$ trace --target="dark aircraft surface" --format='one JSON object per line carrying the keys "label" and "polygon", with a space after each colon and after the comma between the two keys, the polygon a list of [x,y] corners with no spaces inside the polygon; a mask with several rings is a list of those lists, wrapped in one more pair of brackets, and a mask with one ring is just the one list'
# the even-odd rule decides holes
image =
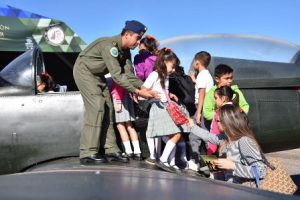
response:
{"label": "dark aircraft surface", "polygon": [[112,199],[127,200],[131,199],[156,200],[180,200],[187,199],[191,200],[195,199],[208,200],[253,200],[300,199],[296,196],[288,196],[270,192],[244,187],[240,185],[234,184],[208,179],[189,172],[176,174],[161,171],[142,162],[138,161],[131,161],[130,164],[104,164],[100,166],[80,166],[78,163],[78,158],[68,158],[66,159],[43,164],[33,168],[25,173],[0,176],[0,199],[15,199],[30,200],[41,199],[45,200],[60,199],[66,200],[99,199],[103,199],[107,200]]}
{"label": "dark aircraft surface", "polygon": [[[259,199],[283,199],[281,195],[250,189],[235,185],[205,179],[194,175],[170,174],[139,164],[133,162],[129,165],[115,165],[111,164],[98,167],[84,167],[79,165],[78,157],[69,160],[65,157],[79,156],[79,138],[83,120],[83,103],[72,78],[72,69],[64,66],[67,60],[44,60],[43,54],[39,48],[34,48],[27,51],[9,64],[0,73],[0,119],[1,123],[0,140],[0,173],[5,174],[26,171],[26,173],[0,176],[1,197],[12,197],[12,192],[17,190],[16,195],[25,196],[21,199],[34,199],[31,192],[26,194],[26,191],[32,191],[44,199],[53,199],[54,194],[50,192],[56,190],[62,199],[82,199],[83,195],[93,198],[113,199],[122,197],[135,198],[141,197],[149,198],[154,196],[158,199],[180,199],[188,195],[193,199],[198,198],[205,199],[212,198],[211,194],[217,195],[214,199],[251,199],[255,196]],[[214,58],[214,63],[223,63],[228,64],[234,68],[234,78],[240,87],[250,105],[250,119],[258,139],[265,151],[283,150],[300,147],[300,97],[299,93],[300,79],[299,47],[294,53],[292,62],[283,62],[227,57],[212,54]],[[39,93],[36,88],[36,82],[37,76],[46,70],[51,73],[56,83],[67,86],[68,92],[53,92]],[[183,41],[178,47],[183,48],[183,52],[188,53],[192,46],[189,42],[196,45],[195,41]],[[176,45],[169,43],[162,43],[162,45],[170,47],[176,52]],[[199,45],[194,47],[194,51],[208,50]],[[190,57],[189,65],[195,53],[191,52]],[[178,50],[178,56],[185,62]],[[139,186],[139,190],[132,189]],[[55,62],[55,66],[49,64]],[[210,43],[204,39],[203,42]],[[172,191],[176,191],[173,195]]]}

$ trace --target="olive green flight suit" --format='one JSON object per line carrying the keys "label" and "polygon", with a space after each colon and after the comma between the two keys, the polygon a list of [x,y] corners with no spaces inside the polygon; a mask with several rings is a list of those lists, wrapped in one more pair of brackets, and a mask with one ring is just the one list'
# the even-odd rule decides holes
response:
{"label": "olive green flight suit", "polygon": [[79,55],[74,66],[73,73],[75,81],[81,93],[83,100],[85,109],[84,120],[84,126],[81,133],[80,144],[80,159],[89,156],[98,152],[102,154],[118,152],[119,150],[117,146],[113,125],[114,115],[113,106],[109,90],[104,75],[110,73],[113,80],[118,84],[130,92],[133,92],[141,87],[142,81],[135,76],[131,60],[131,56],[130,49],[124,50],[121,49],[121,35],[116,35],[116,36],[98,39],[92,43],[83,51]]}

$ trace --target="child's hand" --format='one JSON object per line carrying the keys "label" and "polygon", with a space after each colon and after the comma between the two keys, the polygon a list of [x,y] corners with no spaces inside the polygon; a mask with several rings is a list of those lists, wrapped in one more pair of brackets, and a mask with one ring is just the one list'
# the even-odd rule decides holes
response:
{"label": "child's hand", "polygon": [[188,121],[187,125],[190,129],[191,128],[196,124],[194,124],[194,120],[190,118],[188,118]]}
{"label": "child's hand", "polygon": [[174,94],[170,93],[169,95],[170,99],[174,99],[177,103],[178,101],[178,97]]}
{"label": "child's hand", "polygon": [[196,121],[196,122],[200,127],[201,123],[201,113],[197,113],[195,117]]}
{"label": "child's hand", "polygon": [[123,112],[122,111],[122,105],[123,104],[120,103],[116,104],[115,108],[117,113]]}
{"label": "child's hand", "polygon": [[189,75],[191,78],[194,84],[196,81],[196,77],[195,72],[192,72],[192,70],[189,74]]}

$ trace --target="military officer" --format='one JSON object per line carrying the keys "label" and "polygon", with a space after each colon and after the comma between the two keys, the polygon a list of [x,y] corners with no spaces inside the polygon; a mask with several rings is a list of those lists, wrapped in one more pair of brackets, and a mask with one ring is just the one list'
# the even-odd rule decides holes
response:
{"label": "military officer", "polygon": [[132,65],[130,49],[134,49],[139,43],[142,36],[147,30],[146,26],[136,20],[126,21],[125,26],[120,34],[115,36],[100,38],[93,42],[83,51],[79,55],[74,66],[73,73],[75,81],[81,93],[85,108],[84,121],[84,125],[81,133],[80,144],[80,164],[97,164],[107,162],[107,160],[112,161],[128,162],[128,158],[123,156],[120,152],[117,146],[113,125],[113,106],[106,80],[105,75],[110,73],[113,80],[118,84],[130,92],[136,93],[140,96],[147,98],[157,97],[155,93],[142,87],[142,82],[135,76]]}

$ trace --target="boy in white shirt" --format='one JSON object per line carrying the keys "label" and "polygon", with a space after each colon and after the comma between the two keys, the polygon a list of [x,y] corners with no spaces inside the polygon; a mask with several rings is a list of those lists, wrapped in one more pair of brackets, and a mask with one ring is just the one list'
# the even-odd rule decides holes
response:
{"label": "boy in white shirt", "polygon": [[[208,52],[202,51],[196,54],[194,58],[193,65],[193,66],[195,70],[198,74],[195,83],[195,104],[197,108],[197,110],[195,116],[196,123],[201,126],[201,122],[202,110],[204,102],[205,94],[212,88],[214,84],[213,79],[207,68],[210,63],[211,59],[211,55]],[[193,134],[190,134],[189,136],[192,153],[191,158],[189,162],[189,168],[193,170],[198,171],[198,167],[199,167],[198,163],[199,147],[201,143],[201,141],[199,141],[199,138],[193,137]]]}
{"label": "boy in white shirt", "polygon": [[210,62],[211,58],[210,54],[208,52],[202,51],[195,55],[193,65],[198,74],[196,79],[195,90],[195,104],[197,108],[197,111],[195,117],[196,122],[200,125],[201,123],[201,119],[202,111],[205,95],[213,86],[214,84],[213,79],[207,68]]}

